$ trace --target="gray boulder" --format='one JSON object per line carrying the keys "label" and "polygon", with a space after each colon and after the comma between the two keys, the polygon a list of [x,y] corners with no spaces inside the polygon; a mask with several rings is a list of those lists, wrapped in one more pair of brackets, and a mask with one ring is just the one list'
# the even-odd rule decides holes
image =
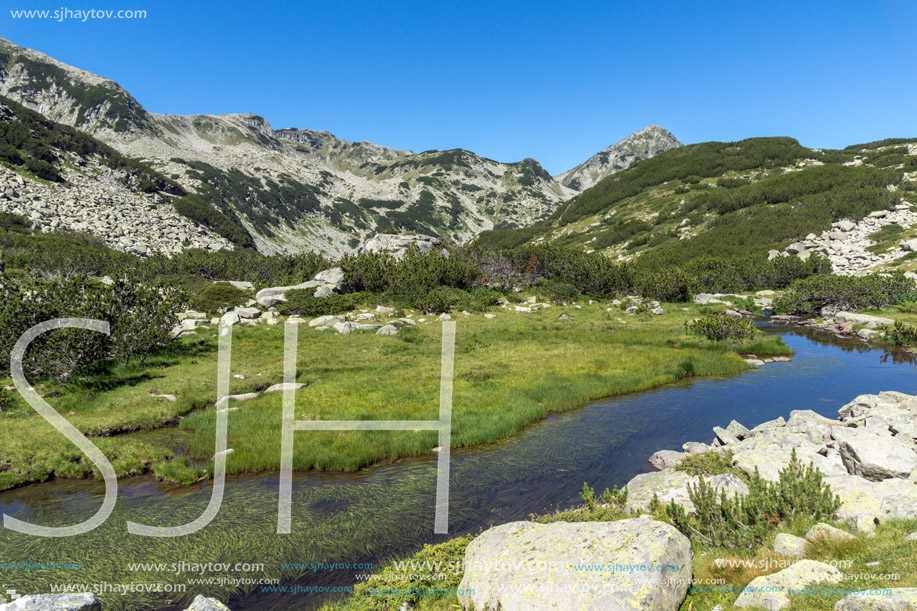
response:
{"label": "gray boulder", "polygon": [[760,608],[769,611],[778,611],[790,605],[791,599],[790,590],[802,589],[808,586],[824,582],[833,583],[840,583],[843,579],[843,574],[836,568],[824,563],[810,560],[800,560],[791,566],[776,573],[755,578],[747,585],[734,604],[738,608]]}
{"label": "gray boulder", "polygon": [[680,452],[669,450],[659,450],[649,457],[648,462],[656,469],[661,471],[662,470],[677,466],[686,455],[684,452]]}
{"label": "gray boulder", "polygon": [[834,607],[834,611],[917,611],[917,588],[883,588],[882,590],[857,592],[850,594],[838,602]]}
{"label": "gray boulder", "polygon": [[778,554],[785,556],[801,559],[806,557],[807,547],[807,540],[787,533],[780,533],[775,537],[774,546],[774,551]]}
{"label": "gray boulder", "polygon": [[258,305],[265,308],[275,306],[286,301],[286,293],[291,290],[295,290],[315,288],[324,285],[325,283],[318,281],[311,280],[297,285],[286,286],[265,288],[257,292],[255,298]]}
{"label": "gray boulder", "polygon": [[25,596],[7,604],[0,604],[0,611],[101,611],[101,606],[92,593],[74,593],[72,594],[41,594]]}
{"label": "gray boulder", "polygon": [[[665,505],[672,501],[682,506],[689,512],[694,512],[695,508],[690,498],[688,490],[689,485],[697,485],[699,481],[699,476],[692,476],[685,472],[672,469],[640,474],[631,479],[627,485],[627,509],[636,512],[641,511],[647,508],[655,495],[661,504]],[[722,474],[704,478],[706,482],[718,491],[725,491],[727,496],[744,495],[748,493],[748,485],[734,474]]]}
{"label": "gray boulder", "polygon": [[375,334],[382,335],[395,335],[399,333],[400,327],[391,324],[386,324],[377,330]]}
{"label": "gray boulder", "polygon": [[831,434],[837,442],[842,460],[849,473],[861,476],[868,480],[877,481],[896,477],[906,478],[917,469],[917,455],[911,445],[891,436],[891,434],[883,434],[864,428],[836,427]]}
{"label": "gray boulder", "polygon": [[827,539],[832,541],[843,542],[855,540],[855,536],[847,532],[824,523],[817,523],[806,533],[805,540],[809,542],[814,542]]}
{"label": "gray boulder", "polygon": [[344,316],[336,315],[323,315],[325,316],[320,316],[309,321],[308,326],[319,330],[333,327],[338,323],[342,323],[346,320]]}
{"label": "gray boulder", "polygon": [[203,595],[197,595],[190,606],[184,611],[231,611],[228,607],[216,599],[204,597]]}
{"label": "gray boulder", "polygon": [[243,307],[237,306],[233,311],[242,319],[251,320],[260,317],[262,312],[258,308],[250,307]]}
{"label": "gray boulder", "polygon": [[[492,528],[473,540],[466,550],[464,575],[459,588],[467,593],[459,596],[463,609],[501,609],[505,611],[578,611],[586,609],[651,609],[655,611],[676,611],[682,603],[691,579],[692,554],[690,541],[673,527],[661,522],[645,519],[626,519],[612,522],[598,522],[537,524],[530,522],[515,522]],[[603,565],[617,570],[576,571],[576,565]]]}

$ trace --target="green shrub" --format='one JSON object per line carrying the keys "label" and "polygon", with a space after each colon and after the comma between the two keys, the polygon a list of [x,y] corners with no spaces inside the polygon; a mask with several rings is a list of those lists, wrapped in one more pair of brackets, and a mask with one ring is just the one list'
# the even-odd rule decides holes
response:
{"label": "green shrub", "polygon": [[706,313],[697,319],[686,323],[686,328],[689,333],[704,336],[711,340],[719,341],[729,339],[742,339],[754,337],[757,330],[752,320],[748,318],[737,318],[729,316],[723,313]]}
{"label": "green shrub", "polygon": [[803,466],[793,449],[789,464],[781,470],[777,483],[764,480],[757,471],[748,480],[748,495],[729,498],[724,491],[719,494],[701,475],[697,485],[689,485],[689,496],[696,509],[695,514],[689,514],[673,501],[664,508],[665,515],[675,526],[695,542],[718,547],[751,549],[760,545],[772,530],[784,520],[789,518],[832,519],[840,506],[840,498],[832,493],[829,485],[825,484],[821,472],[811,465]]}
{"label": "green shrub", "polygon": [[332,294],[326,297],[313,297],[314,289],[295,289],[286,292],[286,302],[278,305],[278,310],[283,314],[298,314],[308,316],[317,316],[338,314],[350,311],[367,301],[372,299],[372,295],[367,293]]}
{"label": "green shrub", "polygon": [[917,327],[905,323],[901,321],[895,321],[894,325],[887,328],[885,332],[887,340],[896,345],[900,345],[913,346],[917,345]]}
{"label": "green shrub", "polygon": [[441,286],[434,289],[422,296],[417,297],[411,302],[415,307],[427,313],[436,313],[447,312],[453,309],[469,309],[472,299],[471,295],[466,291],[450,287]]}
{"label": "green shrub", "polygon": [[714,451],[707,451],[687,456],[681,459],[675,468],[694,476],[710,476],[730,473],[738,476],[744,480],[749,479],[745,473],[733,465],[733,453],[727,450],[722,452]]}
{"label": "green shrub", "polygon": [[636,279],[634,286],[637,293],[646,298],[669,302],[686,302],[692,299],[697,286],[696,280],[680,268],[670,268],[655,272],[639,274]]}
{"label": "green shrub", "polygon": [[25,355],[24,368],[28,375],[54,378],[61,381],[102,371],[111,363],[119,362],[142,361],[154,351],[169,342],[171,330],[183,299],[177,290],[117,279],[110,287],[84,276],[68,276],[48,281],[16,281],[0,273],[0,354],[4,355],[3,369],[9,370],[9,355],[14,345],[25,331],[35,325],[52,319],[70,317],[96,319],[109,322],[111,335],[80,329],[62,329],[42,334],[33,341]]}
{"label": "green shrub", "polygon": [[566,282],[554,280],[544,280],[537,286],[538,292],[544,295],[549,299],[560,302],[574,301],[578,299],[581,294],[578,288],[571,284]]}
{"label": "green shrub", "polygon": [[895,304],[899,299],[911,296],[917,288],[913,280],[907,278],[901,273],[893,274],[876,274],[861,277],[824,275],[813,276],[794,282],[785,293],[775,300],[775,308],[780,312],[811,314],[819,313],[823,307],[830,306],[842,310],[858,310],[884,308]]}
{"label": "green shrub", "polygon": [[211,284],[191,297],[188,304],[192,309],[204,312],[219,312],[246,303],[252,296],[251,292],[240,289],[226,282],[220,282]]}

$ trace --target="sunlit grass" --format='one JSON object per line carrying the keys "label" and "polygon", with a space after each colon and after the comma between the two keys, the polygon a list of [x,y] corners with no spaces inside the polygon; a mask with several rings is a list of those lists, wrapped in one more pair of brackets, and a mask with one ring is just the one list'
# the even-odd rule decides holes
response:
{"label": "sunlit grass", "polygon": [[[605,397],[652,388],[690,375],[723,375],[741,371],[748,366],[734,353],[783,354],[790,352],[777,337],[760,337],[745,343],[714,342],[684,333],[684,322],[698,314],[699,307],[668,306],[663,316],[630,316],[617,309],[607,313],[605,304],[553,307],[529,314],[498,311],[495,319],[457,314],[452,445],[463,448],[504,438],[536,420]],[[118,371],[112,376],[71,387],[39,386],[39,392],[108,455],[119,476],[152,471],[169,482],[190,483],[202,473],[174,451],[183,445],[197,465],[213,457],[216,379],[216,330],[210,327],[182,340],[182,348],[138,368]],[[434,420],[438,418],[441,324],[433,320],[395,336],[378,336],[371,333],[340,334],[300,327],[298,380],[307,384],[296,395],[296,419],[385,420]],[[0,441],[0,460],[10,468],[0,473],[0,489],[53,477],[92,477],[94,467],[75,447],[19,399],[12,408],[0,414],[4,434]],[[376,462],[430,454],[437,443],[436,432],[297,432],[295,446],[295,469],[354,470]],[[247,402],[233,402],[229,420],[230,473],[255,472],[278,469],[281,426],[281,393],[269,393]],[[283,380],[283,326],[234,328],[231,373],[231,394],[259,391]],[[189,436],[151,435],[145,431],[177,425]],[[175,395],[174,402],[153,394]],[[570,319],[557,319],[565,311]]]}

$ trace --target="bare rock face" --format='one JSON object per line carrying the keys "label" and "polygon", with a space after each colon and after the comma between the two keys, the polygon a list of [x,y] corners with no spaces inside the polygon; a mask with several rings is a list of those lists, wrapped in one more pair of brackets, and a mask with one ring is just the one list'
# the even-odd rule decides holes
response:
{"label": "bare rock face", "polygon": [[[530,522],[515,522],[492,528],[473,540],[466,550],[464,576],[459,587],[467,593],[459,596],[463,609],[501,609],[505,611],[579,611],[585,609],[652,609],[656,611],[675,611],[684,600],[691,577],[692,552],[689,539],[669,524],[646,519],[627,519],[613,522],[556,523],[543,525]],[[606,570],[576,570],[577,566],[603,566]]]}
{"label": "bare rock face", "polygon": [[413,246],[425,253],[430,252],[441,243],[438,239],[431,236],[419,234],[377,234],[365,242],[361,249],[365,253],[383,253],[390,254],[398,259],[403,258],[409,249]]}
{"label": "bare rock face", "polygon": [[661,152],[683,146],[667,129],[654,125],[650,125],[601,151],[580,165],[555,177],[561,184],[576,191],[585,190],[611,174],[629,167],[638,161],[652,157]]}

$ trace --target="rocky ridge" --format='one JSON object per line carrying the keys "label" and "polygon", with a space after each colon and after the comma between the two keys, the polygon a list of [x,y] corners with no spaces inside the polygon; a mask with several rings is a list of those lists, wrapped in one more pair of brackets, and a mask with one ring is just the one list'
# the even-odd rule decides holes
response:
{"label": "rocky ridge", "polygon": [[[263,253],[315,250],[334,256],[348,253],[379,228],[391,226],[433,234],[461,243],[490,228],[526,226],[543,219],[578,191],[556,180],[533,159],[503,164],[460,149],[417,153],[388,148],[368,142],[349,142],[324,131],[272,128],[267,120],[252,114],[179,116],[147,112],[130,94],[114,82],[64,64],[42,54],[0,39],[0,93],[57,121],[85,130],[131,157],[142,159],[192,192],[199,191],[245,228]],[[652,127],[621,143],[621,152],[613,146],[599,154],[606,162],[587,162],[588,168],[575,169],[563,175],[571,184],[593,181],[658,152],[655,146],[670,147],[680,145],[672,136],[660,137],[660,128]],[[579,171],[588,173],[575,183]]]}
{"label": "rocky ridge", "polygon": [[576,191],[582,191],[592,186],[610,174],[624,169],[643,159],[651,158],[660,152],[683,146],[668,130],[656,125],[651,125],[604,149],[583,163],[570,170],[559,174],[556,178],[561,184]]}

